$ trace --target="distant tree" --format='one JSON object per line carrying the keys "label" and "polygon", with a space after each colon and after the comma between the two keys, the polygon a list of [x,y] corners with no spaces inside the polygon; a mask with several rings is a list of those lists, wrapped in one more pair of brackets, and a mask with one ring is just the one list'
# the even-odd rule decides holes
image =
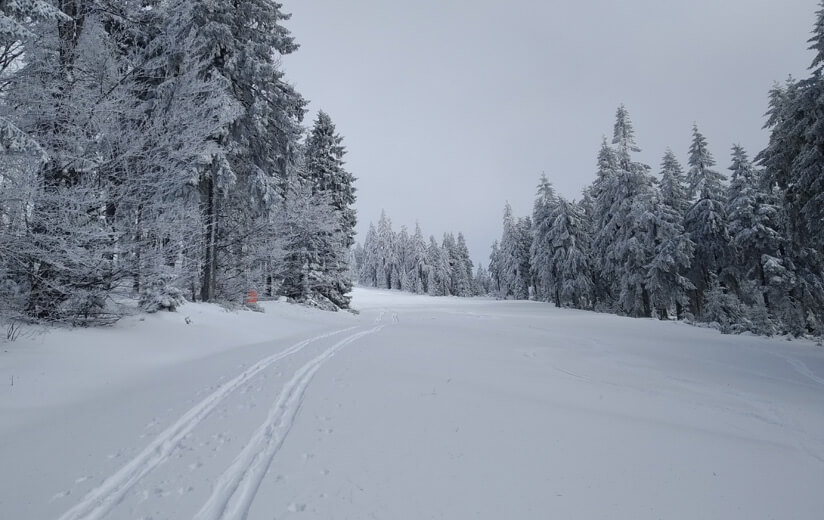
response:
{"label": "distant tree", "polygon": [[552,216],[558,203],[558,198],[552,185],[544,174],[542,175],[538,186],[536,199],[534,205],[532,218],[534,229],[534,235],[530,253],[532,274],[535,284],[536,299],[543,301],[549,301],[552,297],[553,292],[552,288],[553,284],[552,274],[549,268],[553,251],[549,236],[552,225]]}

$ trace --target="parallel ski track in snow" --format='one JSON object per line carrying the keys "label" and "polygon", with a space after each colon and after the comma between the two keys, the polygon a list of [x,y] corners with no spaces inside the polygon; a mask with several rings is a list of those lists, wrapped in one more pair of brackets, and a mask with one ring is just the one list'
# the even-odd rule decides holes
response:
{"label": "parallel ski track in snow", "polygon": [[378,332],[384,325],[379,325],[374,328],[359,332],[343,339],[298,369],[290,381],[285,384],[277,400],[272,407],[266,420],[254,434],[227,470],[218,478],[211,496],[193,519],[198,520],[246,520],[253,501],[274,457],[280,449],[294,423],[298,412],[303,402],[305,393],[316,372],[331,358],[344,347],[363,337]]}
{"label": "parallel ski track in snow", "polygon": [[175,423],[158,435],[145,449],[119,470],[110,476],[99,486],[91,491],[76,505],[61,516],[58,520],[101,520],[118,504],[122,501],[128,491],[145,476],[159,465],[167,460],[185,437],[233,392],[242,386],[259,373],[275,363],[302,350],[313,343],[357,328],[350,327],[310,338],[297,343],[285,350],[261,360],[245,370],[239,375],[221,386],[178,419]]}

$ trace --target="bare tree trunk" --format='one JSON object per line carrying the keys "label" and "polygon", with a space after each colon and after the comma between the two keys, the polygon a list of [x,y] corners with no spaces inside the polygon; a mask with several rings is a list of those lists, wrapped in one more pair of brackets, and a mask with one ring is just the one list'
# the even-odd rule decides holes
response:
{"label": "bare tree trunk", "polygon": [[204,259],[201,284],[201,300],[205,302],[214,300],[216,293],[217,269],[217,244],[218,220],[216,171],[214,167],[209,173],[201,178],[200,187],[201,204],[203,216],[204,232]]}

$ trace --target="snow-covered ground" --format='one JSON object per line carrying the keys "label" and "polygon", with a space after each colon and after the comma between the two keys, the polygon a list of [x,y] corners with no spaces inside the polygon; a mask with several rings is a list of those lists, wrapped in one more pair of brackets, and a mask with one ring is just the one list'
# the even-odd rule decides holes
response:
{"label": "snow-covered ground", "polygon": [[281,303],[266,304],[266,313],[229,313],[210,305],[188,305],[179,313],[130,318],[110,329],[58,331],[0,346],[0,520],[72,519],[496,519],[822,519],[824,509],[824,349],[807,342],[730,336],[685,325],[558,309],[541,303],[433,298],[359,289],[353,302],[362,315],[324,313]]}

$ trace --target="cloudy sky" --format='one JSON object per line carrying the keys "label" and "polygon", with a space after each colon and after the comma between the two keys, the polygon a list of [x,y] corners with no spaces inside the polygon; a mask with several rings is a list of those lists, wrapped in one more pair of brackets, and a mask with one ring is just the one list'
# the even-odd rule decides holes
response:
{"label": "cloudy sky", "polygon": [[499,237],[504,203],[509,201],[517,215],[529,215],[539,175],[544,171],[562,195],[574,199],[594,177],[596,155],[603,135],[611,135],[615,110],[622,102],[629,108],[642,152],[638,157],[656,169],[667,146],[685,162],[693,123],[698,123],[721,167],[726,168],[732,143],[741,143],[754,155],[767,141],[762,127],[767,93],[773,82],[804,75],[812,57],[806,42],[814,21],[818,0],[591,0],[584,2],[569,0],[418,0],[411,2],[388,0],[281,0],[293,17],[287,24],[302,47],[283,61],[288,77],[310,101],[311,119],[319,108],[331,114],[348,147],[348,167],[357,177],[360,237],[385,208],[396,228],[419,221],[425,233],[440,237],[445,230],[464,231],[474,260],[487,264],[491,242]]}

